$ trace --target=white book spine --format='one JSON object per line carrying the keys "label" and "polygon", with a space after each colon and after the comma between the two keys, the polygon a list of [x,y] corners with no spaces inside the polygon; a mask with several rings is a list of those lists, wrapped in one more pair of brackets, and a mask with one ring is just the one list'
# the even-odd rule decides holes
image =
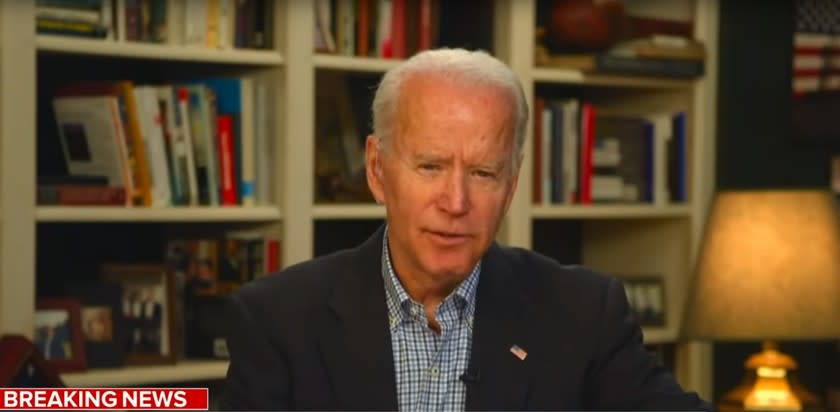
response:
{"label": "white book spine", "polygon": [[127,13],[125,0],[114,0],[116,7],[115,6],[116,14],[115,12],[116,20],[116,40],[119,42],[125,42],[127,39],[127,32],[126,28],[127,22],[126,13]]}
{"label": "white book spine", "polygon": [[668,187],[668,156],[667,152],[668,142],[672,137],[671,113],[664,113],[651,116],[647,119],[653,124],[654,131],[653,132],[653,153],[654,157],[653,162],[653,182],[649,182],[653,185],[653,203],[659,206],[663,206],[669,203],[670,197]]}
{"label": "white book spine", "polygon": [[271,166],[279,167],[273,157],[274,150],[273,141],[271,138],[271,124],[272,118],[270,111],[272,107],[268,84],[263,81],[255,83],[256,104],[255,105],[255,119],[256,185],[256,199],[258,204],[263,205],[271,204],[273,200],[273,192]]}
{"label": "white book spine", "polygon": [[208,6],[206,0],[185,0],[185,11],[183,16],[184,28],[184,45],[191,46],[197,46],[204,47],[207,42],[208,18]]}
{"label": "white book spine", "polygon": [[164,207],[171,206],[171,189],[169,179],[169,170],[164,138],[161,126],[161,118],[158,103],[156,89],[150,86],[136,87],[135,91],[142,114],[141,128],[146,151],[148,164],[150,168],[150,176],[152,180],[152,189],[153,207]]}
{"label": "white book spine", "polygon": [[114,40],[116,37],[114,21],[114,9],[112,0],[105,0],[101,3],[100,14],[100,23],[106,30],[106,40]]}
{"label": "white book spine", "polygon": [[179,87],[177,91],[179,116],[184,143],[186,164],[189,200],[189,205],[196,207],[199,203],[198,187],[194,154],[194,144],[192,135],[189,102],[189,95],[186,87]]}
{"label": "white book spine", "polygon": [[233,47],[232,34],[235,30],[234,28],[235,21],[233,17],[235,14],[233,0],[219,0],[218,27],[218,48],[223,49],[229,49]]}
{"label": "white book spine", "polygon": [[171,86],[158,86],[156,89],[158,102],[161,108],[162,121],[162,125],[164,132],[164,138],[167,149],[166,153],[170,174],[170,183],[172,186],[172,204],[177,204],[187,196],[185,184],[186,180],[184,167],[182,167],[183,139],[176,120],[176,101],[174,93]]}
{"label": "white book spine", "polygon": [[185,21],[186,5],[185,0],[168,0],[167,5],[167,43],[173,45],[183,45],[185,41]]}
{"label": "white book spine", "polygon": [[565,180],[564,189],[564,203],[569,204],[574,203],[574,194],[578,189],[578,181],[579,169],[578,160],[580,105],[577,100],[566,100],[563,105],[564,120],[563,153],[563,164]]}

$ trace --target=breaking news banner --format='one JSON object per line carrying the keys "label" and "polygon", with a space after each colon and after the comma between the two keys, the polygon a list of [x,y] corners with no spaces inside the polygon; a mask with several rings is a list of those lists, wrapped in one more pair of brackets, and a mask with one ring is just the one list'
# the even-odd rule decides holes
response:
{"label": "breaking news banner", "polygon": [[157,410],[208,410],[209,398],[209,392],[207,388],[0,388],[0,410]]}

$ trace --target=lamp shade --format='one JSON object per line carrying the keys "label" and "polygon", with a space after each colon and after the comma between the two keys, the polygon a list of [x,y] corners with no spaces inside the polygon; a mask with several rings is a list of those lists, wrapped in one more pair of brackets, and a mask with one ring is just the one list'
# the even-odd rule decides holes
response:
{"label": "lamp shade", "polygon": [[718,193],[713,203],[688,299],[682,326],[683,335],[688,338],[726,340],[763,340],[832,339],[840,337],[840,231],[836,201],[830,192],[817,190],[781,190],[777,191],[735,191]]}

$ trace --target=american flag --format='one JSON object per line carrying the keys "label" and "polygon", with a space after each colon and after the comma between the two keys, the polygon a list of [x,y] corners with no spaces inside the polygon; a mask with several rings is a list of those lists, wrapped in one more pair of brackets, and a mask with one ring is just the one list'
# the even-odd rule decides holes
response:
{"label": "american flag", "polygon": [[512,345],[514,346],[511,346],[510,350],[515,356],[521,360],[524,360],[527,356],[527,352],[517,345]]}
{"label": "american flag", "polygon": [[840,0],[795,0],[795,22],[793,64],[793,90],[795,95],[802,95],[810,93],[830,91],[840,91]]}

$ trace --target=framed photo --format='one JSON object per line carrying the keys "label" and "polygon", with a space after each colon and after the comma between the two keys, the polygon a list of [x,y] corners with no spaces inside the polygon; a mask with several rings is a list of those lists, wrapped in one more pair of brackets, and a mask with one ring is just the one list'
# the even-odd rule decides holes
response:
{"label": "framed photo", "polygon": [[124,340],[125,336],[122,329],[122,289],[121,284],[114,282],[91,283],[68,285],[68,294],[79,298],[81,303],[81,323],[84,339],[88,368],[118,367],[124,364]]}
{"label": "framed photo", "polygon": [[122,345],[126,364],[141,364],[172,363],[176,360],[175,318],[174,320],[175,292],[174,275],[165,264],[104,264],[100,268],[102,280],[119,283],[122,292],[120,306],[120,313],[122,324]]}
{"label": "framed photo", "polygon": [[634,311],[638,320],[642,326],[665,326],[666,322],[666,310],[665,287],[664,280],[660,277],[654,277],[644,277],[626,278],[623,280],[628,301],[631,307]]}
{"label": "framed photo", "polygon": [[46,365],[58,372],[75,371],[87,369],[86,357],[80,321],[80,303],[77,299],[67,298],[55,298],[53,299],[37,299],[35,312],[33,340]]}

